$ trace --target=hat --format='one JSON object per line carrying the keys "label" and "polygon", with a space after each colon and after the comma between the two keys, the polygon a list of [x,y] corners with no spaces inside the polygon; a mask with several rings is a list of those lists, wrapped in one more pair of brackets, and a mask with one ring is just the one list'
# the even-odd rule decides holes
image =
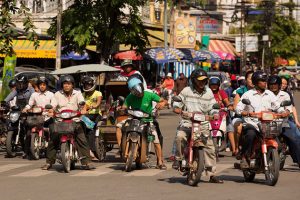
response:
{"label": "hat", "polygon": [[200,81],[204,80],[208,78],[207,76],[201,76],[197,77],[197,80],[201,80]]}
{"label": "hat", "polygon": [[245,77],[244,76],[240,76],[238,79],[238,81],[243,80],[245,80]]}
{"label": "hat", "polygon": [[132,60],[125,60],[121,63],[121,67],[127,66],[130,65],[134,66]]}
{"label": "hat", "polygon": [[167,75],[167,77],[172,77],[172,73],[169,72]]}

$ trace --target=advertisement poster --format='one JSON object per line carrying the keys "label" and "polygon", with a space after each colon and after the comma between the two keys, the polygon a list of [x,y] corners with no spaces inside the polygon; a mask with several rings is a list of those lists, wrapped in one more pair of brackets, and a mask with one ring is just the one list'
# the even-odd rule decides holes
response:
{"label": "advertisement poster", "polygon": [[1,93],[0,100],[4,100],[6,96],[10,93],[10,90],[8,86],[9,81],[13,79],[15,73],[16,61],[17,59],[15,55],[11,57],[8,57],[10,56],[5,57],[3,70],[2,83]]}
{"label": "advertisement poster", "polygon": [[222,21],[218,19],[222,19],[222,16],[216,15],[212,15],[212,17],[206,16],[199,16],[197,17],[196,28],[197,33],[222,33]]}
{"label": "advertisement poster", "polygon": [[187,18],[179,17],[181,18],[177,18],[175,25],[174,46],[176,48],[194,48],[196,44],[196,18]]}

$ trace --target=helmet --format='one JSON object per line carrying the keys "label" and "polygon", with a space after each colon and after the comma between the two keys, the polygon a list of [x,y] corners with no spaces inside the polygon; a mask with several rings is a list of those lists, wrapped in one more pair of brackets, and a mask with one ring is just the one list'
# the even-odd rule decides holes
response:
{"label": "helmet", "polygon": [[28,87],[28,78],[26,76],[22,75],[16,77],[16,82],[17,90],[21,91],[27,89]]}
{"label": "helmet", "polygon": [[132,61],[133,60],[127,60],[129,59],[125,60],[121,63],[121,68],[124,68],[126,66],[132,66],[132,68],[135,68],[135,66]]}
{"label": "helmet", "polygon": [[69,75],[64,75],[66,76],[62,76],[60,79],[61,85],[62,88],[64,82],[71,82],[74,86],[75,82],[73,76]]}
{"label": "helmet", "polygon": [[12,88],[16,86],[16,81],[17,80],[13,79],[9,81],[8,85],[11,89]]}
{"label": "helmet", "polygon": [[44,84],[48,85],[48,81],[46,77],[44,76],[39,76],[37,80],[37,84],[38,86],[42,83],[46,83]]}
{"label": "helmet", "polygon": [[209,85],[216,85],[220,86],[221,82],[219,77],[214,76],[210,78],[209,81]]}
{"label": "helmet", "polygon": [[282,83],[282,81],[280,77],[276,75],[273,75],[269,77],[268,81],[268,85],[273,84],[281,85]]}
{"label": "helmet", "polygon": [[136,96],[140,96],[144,93],[144,89],[143,84],[141,80],[135,76],[130,76],[127,81],[128,88],[132,94]]}
{"label": "helmet", "polygon": [[83,91],[85,92],[89,92],[95,90],[96,86],[96,81],[94,77],[88,76],[83,76],[83,77],[81,81],[81,82],[83,86]]}
{"label": "helmet", "polygon": [[197,80],[204,80],[206,79],[207,81],[208,75],[207,77],[207,72],[202,69],[198,68],[200,69],[197,69],[192,72],[190,77],[192,85],[196,83],[194,82]]}
{"label": "helmet", "polygon": [[253,73],[252,78],[252,83],[255,85],[257,85],[259,81],[263,81],[266,82],[267,80],[267,74],[262,71],[257,71]]}

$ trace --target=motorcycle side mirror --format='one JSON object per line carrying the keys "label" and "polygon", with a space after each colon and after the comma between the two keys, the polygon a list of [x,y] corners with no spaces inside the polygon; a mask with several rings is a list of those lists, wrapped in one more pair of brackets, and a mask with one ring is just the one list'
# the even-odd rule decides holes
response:
{"label": "motorcycle side mirror", "polygon": [[177,96],[173,96],[175,97],[172,97],[172,100],[175,102],[182,102],[182,101],[181,97]]}
{"label": "motorcycle side mirror", "polygon": [[249,99],[244,99],[243,98],[242,103],[246,105],[250,105],[251,103]]}
{"label": "motorcycle side mirror", "polygon": [[80,103],[79,101],[79,106],[84,106],[86,104],[84,103],[86,102],[82,101]]}
{"label": "motorcycle side mirror", "polygon": [[48,104],[45,106],[45,109],[52,109],[54,107],[52,105]]}
{"label": "motorcycle side mirror", "polygon": [[220,109],[220,105],[217,103],[213,105],[212,108],[218,110],[216,109]]}
{"label": "motorcycle side mirror", "polygon": [[284,101],[279,105],[282,107],[290,106],[292,104],[291,101],[287,100],[285,101]]}
{"label": "motorcycle side mirror", "polygon": [[18,106],[13,106],[11,109],[14,111],[19,111],[20,109],[20,107]]}

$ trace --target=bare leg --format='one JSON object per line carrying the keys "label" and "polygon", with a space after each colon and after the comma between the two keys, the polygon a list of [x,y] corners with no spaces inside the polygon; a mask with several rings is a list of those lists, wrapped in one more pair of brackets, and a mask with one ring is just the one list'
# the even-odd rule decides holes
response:
{"label": "bare leg", "polygon": [[156,144],[154,144],[156,154],[157,158],[157,163],[158,165],[162,165],[163,163],[163,159],[161,158],[163,158],[161,145],[158,143]]}
{"label": "bare leg", "polygon": [[116,136],[117,142],[120,148],[121,146],[122,132],[120,128],[117,127],[116,130]]}
{"label": "bare leg", "polygon": [[234,153],[235,155],[236,149],[236,145],[235,141],[234,134],[233,132],[228,132],[228,136],[231,146],[233,155]]}

